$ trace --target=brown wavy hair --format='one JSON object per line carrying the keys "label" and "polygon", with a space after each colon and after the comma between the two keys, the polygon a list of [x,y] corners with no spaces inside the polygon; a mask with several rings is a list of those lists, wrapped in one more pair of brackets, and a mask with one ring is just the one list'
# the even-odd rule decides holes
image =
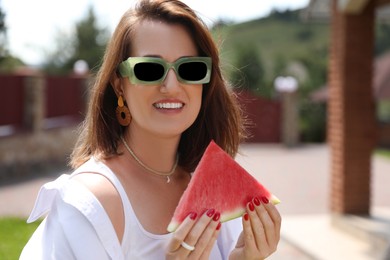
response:
{"label": "brown wavy hair", "polygon": [[118,154],[118,143],[124,129],[117,121],[115,113],[117,97],[110,82],[113,73],[117,73],[117,67],[119,63],[126,59],[131,51],[132,36],[137,25],[144,20],[156,20],[171,24],[180,24],[187,29],[197,47],[199,56],[212,57],[212,73],[210,82],[203,85],[202,104],[199,114],[194,123],[182,133],[178,149],[179,155],[179,165],[187,171],[193,172],[209,142],[213,140],[233,158],[236,154],[240,143],[245,134],[240,108],[232,91],[228,84],[224,79],[221,72],[218,50],[207,27],[194,11],[181,1],[175,0],[140,0],[134,7],[125,12],[118,24],[106,49],[102,64],[97,74],[96,79],[91,91],[91,99],[86,117],[80,128],[80,134],[71,158],[70,165],[74,168],[78,167],[92,156],[99,156],[105,159]]}

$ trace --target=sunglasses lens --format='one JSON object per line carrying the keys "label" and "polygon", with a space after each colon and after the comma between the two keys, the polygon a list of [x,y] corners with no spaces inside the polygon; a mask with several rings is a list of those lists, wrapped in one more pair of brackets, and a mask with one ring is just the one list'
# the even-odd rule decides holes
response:
{"label": "sunglasses lens", "polygon": [[195,61],[193,62],[187,62],[180,65],[178,69],[178,73],[182,79],[190,81],[198,81],[204,79],[207,74],[207,65],[203,62],[199,62]]}
{"label": "sunglasses lens", "polygon": [[134,66],[134,73],[137,78],[142,81],[155,81],[159,80],[163,77],[164,73],[164,68],[161,64],[150,62],[145,62],[143,63],[139,63]]}

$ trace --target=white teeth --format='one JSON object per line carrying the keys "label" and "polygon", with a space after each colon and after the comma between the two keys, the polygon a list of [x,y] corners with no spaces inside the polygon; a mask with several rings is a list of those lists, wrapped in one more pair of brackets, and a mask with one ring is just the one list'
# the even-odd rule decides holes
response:
{"label": "white teeth", "polygon": [[183,107],[183,104],[181,103],[158,103],[154,104],[155,107],[161,109],[178,109]]}

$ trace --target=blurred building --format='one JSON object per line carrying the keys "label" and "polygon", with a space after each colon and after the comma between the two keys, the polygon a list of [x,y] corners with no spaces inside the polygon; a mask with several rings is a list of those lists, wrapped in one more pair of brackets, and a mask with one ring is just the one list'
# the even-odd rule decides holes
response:
{"label": "blurred building", "polygon": [[[306,8],[303,9],[301,13],[301,18],[304,20],[309,21],[326,22],[330,22],[332,13],[331,10],[331,4],[332,0],[311,0]],[[390,23],[390,6],[386,6],[386,1],[376,1],[380,7],[375,10],[376,16],[375,14],[375,19],[379,22]],[[346,2],[350,3],[350,6],[359,6],[353,3],[354,1],[338,1],[339,3]],[[365,3],[369,1],[364,0],[362,1],[355,1],[357,2]],[[343,5],[348,5],[347,3]],[[356,8],[358,7],[353,7]]]}
{"label": "blurred building", "polygon": [[329,20],[331,26],[328,80],[328,87],[312,95],[318,100],[328,100],[328,140],[331,151],[331,211],[337,215],[349,214],[370,215],[371,177],[371,156],[377,144],[378,134],[378,124],[376,118],[375,105],[376,99],[385,97],[388,92],[388,55],[376,59],[374,67],[374,59],[373,55],[375,36],[375,23],[379,21],[386,22],[390,20],[389,9],[390,0],[346,0],[318,1],[312,0],[302,15],[308,19]]}
{"label": "blurred building", "polygon": [[[385,100],[390,100],[390,52],[388,52],[376,58],[373,65],[374,67],[373,75],[372,94],[376,101]],[[329,92],[327,84],[311,94],[311,99],[316,102],[327,102],[329,98]]]}

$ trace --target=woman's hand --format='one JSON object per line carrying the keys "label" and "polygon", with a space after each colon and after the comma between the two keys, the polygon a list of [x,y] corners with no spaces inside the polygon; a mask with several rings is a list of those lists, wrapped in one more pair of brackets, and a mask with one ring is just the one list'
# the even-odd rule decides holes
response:
{"label": "woman's hand", "polygon": [[166,259],[209,259],[210,253],[217,238],[221,225],[219,221],[220,215],[221,214],[212,209],[208,209],[198,220],[196,213],[191,213],[183,222],[174,233],[168,247],[168,251],[166,255]]}
{"label": "woman's hand", "polygon": [[252,259],[264,259],[276,251],[278,243],[280,239],[281,217],[278,211],[274,205],[268,201],[265,197],[260,200],[259,198],[255,198],[247,204],[247,213],[244,214],[242,218],[243,226],[243,231],[240,236],[236,245],[236,247],[231,253],[229,259],[243,259],[247,260]]}

